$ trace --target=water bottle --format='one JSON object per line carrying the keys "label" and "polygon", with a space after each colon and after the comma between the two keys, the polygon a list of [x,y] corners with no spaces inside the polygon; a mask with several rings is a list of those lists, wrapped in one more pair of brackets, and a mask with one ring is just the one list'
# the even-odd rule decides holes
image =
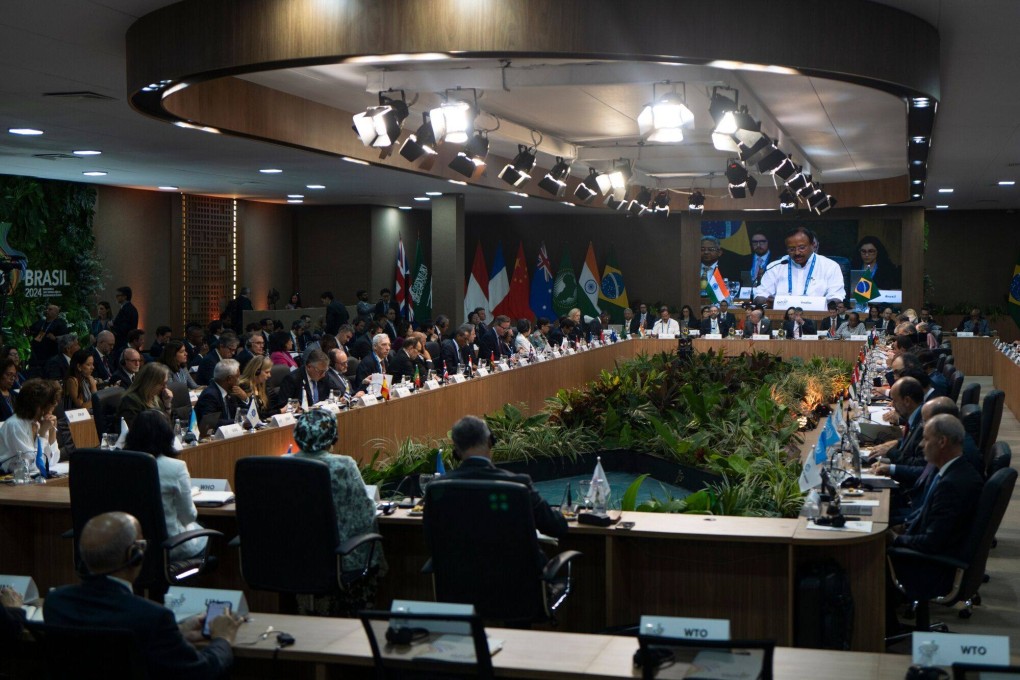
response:
{"label": "water bottle", "polygon": [[817,489],[812,489],[806,498],[804,504],[804,508],[807,519],[814,519],[820,515],[820,498]]}
{"label": "water bottle", "polygon": [[181,440],[183,432],[183,425],[181,419],[177,418],[174,422],[174,435],[177,440]]}
{"label": "water bottle", "polygon": [[34,458],[35,452],[31,451],[23,451],[18,454],[15,464],[14,475],[14,485],[26,485],[31,483],[31,467],[34,462]]}

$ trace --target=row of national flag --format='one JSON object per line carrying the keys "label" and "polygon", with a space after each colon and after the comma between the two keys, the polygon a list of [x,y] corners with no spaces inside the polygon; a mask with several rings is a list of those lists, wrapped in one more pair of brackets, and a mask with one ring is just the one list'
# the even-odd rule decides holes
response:
{"label": "row of national flag", "polygon": [[398,247],[395,274],[395,281],[393,293],[394,299],[399,306],[401,316],[411,322],[417,321],[421,322],[432,319],[432,280],[431,273],[425,260],[421,238],[417,242],[414,270],[408,268],[405,249],[401,238],[398,242]]}
{"label": "row of national flag", "polygon": [[580,308],[582,316],[597,317],[601,311],[608,311],[613,323],[623,323],[623,311],[629,304],[622,274],[613,257],[609,257],[600,277],[594,247],[590,242],[579,276],[575,274],[569,254],[565,251],[555,275],[544,242],[539,248],[533,269],[529,270],[523,244],[519,244],[509,278],[502,243],[498,243],[492,261],[491,268],[487,268],[481,243],[477,244],[470,273],[467,282],[464,301],[465,319],[475,308],[484,308],[490,318],[504,314],[512,319],[545,317],[551,319],[566,315],[572,308]]}

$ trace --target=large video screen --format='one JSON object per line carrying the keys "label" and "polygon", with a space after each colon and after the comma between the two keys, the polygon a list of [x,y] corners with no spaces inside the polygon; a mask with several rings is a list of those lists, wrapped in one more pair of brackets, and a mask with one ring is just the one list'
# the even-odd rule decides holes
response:
{"label": "large video screen", "polygon": [[[779,261],[786,255],[784,237],[787,231],[795,226],[803,226],[815,232],[818,242],[817,252],[836,262],[843,272],[847,298],[852,298],[854,289],[865,271],[870,271],[872,280],[879,293],[871,302],[879,304],[898,304],[902,302],[901,241],[901,221],[896,219],[828,220],[702,220],[701,235],[718,238],[723,251],[718,258],[718,268],[729,283],[735,299],[743,300],[750,299],[755,285],[760,282],[764,268]],[[714,255],[702,252],[702,263]]]}

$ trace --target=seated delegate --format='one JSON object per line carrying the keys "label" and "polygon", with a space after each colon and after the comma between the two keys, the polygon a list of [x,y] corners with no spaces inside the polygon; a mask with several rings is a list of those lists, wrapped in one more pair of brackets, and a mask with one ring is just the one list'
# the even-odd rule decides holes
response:
{"label": "seated delegate", "polygon": [[116,416],[118,426],[122,418],[130,429],[135,418],[140,412],[150,409],[160,412],[170,422],[172,408],[173,394],[167,387],[169,376],[169,369],[161,363],[152,362],[147,364],[141,369],[124,394],[117,409]]}
{"label": "seated delegate", "polygon": [[56,382],[37,378],[27,380],[21,389],[14,405],[14,414],[0,429],[0,469],[4,474],[14,472],[19,453],[33,452],[33,462],[37,448],[37,437],[41,439],[44,454],[50,466],[60,460],[60,452],[57,440],[57,419],[53,412],[60,400],[61,391]]}

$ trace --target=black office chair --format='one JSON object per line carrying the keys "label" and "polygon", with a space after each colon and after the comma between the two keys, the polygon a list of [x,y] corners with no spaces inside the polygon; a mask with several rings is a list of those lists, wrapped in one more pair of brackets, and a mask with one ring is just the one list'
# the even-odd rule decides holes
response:
{"label": "black office chair", "polygon": [[128,630],[67,627],[49,625],[37,622],[27,622],[26,627],[33,641],[25,646],[34,646],[39,665],[48,672],[48,677],[56,679],[71,678],[86,680],[106,680],[110,678],[118,678],[143,680],[148,677],[145,660],[133,632]]}
{"label": "black office chair", "polygon": [[979,442],[979,447],[982,459],[987,461],[991,455],[990,451],[996,442],[1003,412],[1005,395],[1002,390],[992,389],[982,399],[981,436]]}
{"label": "black office chair", "polygon": [[271,390],[274,392],[278,389],[284,377],[290,373],[290,367],[284,364],[277,364],[272,366],[271,373],[266,385],[267,391]]}
{"label": "black office chair", "polygon": [[[970,531],[965,540],[960,558],[946,555],[932,555],[901,547],[890,547],[887,552],[891,575],[895,586],[911,600],[916,602],[915,630],[949,632],[945,623],[931,624],[929,601],[949,607],[962,601],[968,614],[960,616],[967,619],[984,576],[988,555],[995,535],[1010,500],[1017,478],[1017,471],[1009,468],[998,471],[987,480],[980,496]],[[950,588],[944,592],[933,592],[935,579],[926,578],[938,570],[953,571]],[[908,633],[887,638],[887,644],[910,637]]]}
{"label": "black office chair", "polygon": [[942,372],[947,361],[947,358],[951,355],[947,352],[946,352],[939,355],[937,359],[936,368],[937,371]]}
{"label": "black office chair", "polygon": [[[490,650],[481,617],[474,615],[417,614],[407,612],[363,611],[359,615],[369,640],[378,680],[434,680],[456,677],[465,677],[489,680],[494,677]],[[474,658],[465,660],[422,658],[422,653],[434,651],[432,646],[421,644],[428,640],[444,635],[471,636],[474,648]]]}
{"label": "black office chair", "polygon": [[347,371],[345,375],[349,381],[353,381],[357,374],[357,369],[360,364],[360,359],[355,357],[349,356],[348,361],[348,366]]}
{"label": "black office chair", "polygon": [[989,477],[1000,470],[1010,468],[1011,464],[1011,449],[1008,443],[1004,441],[998,441],[992,448],[993,455],[986,469],[987,474]]}
{"label": "black office chair", "polygon": [[725,655],[731,654],[740,659],[755,659],[759,665],[757,675],[751,672],[748,677],[755,677],[761,680],[773,680],[774,641],[760,640],[753,641],[684,639],[661,636],[638,635],[639,646],[634,656],[634,665],[641,668],[641,680],[654,680],[657,676],[659,669],[680,664],[692,664],[699,653],[704,652]]}
{"label": "black office chair", "polygon": [[948,380],[946,381],[951,381],[956,369],[952,356],[948,356],[942,370],[943,376]]}
{"label": "black office chair", "polygon": [[[231,544],[239,546],[241,573],[247,585],[254,589],[293,594],[324,595],[340,592],[378,570],[371,562],[382,536],[376,533],[361,534],[340,543],[336,508],[334,503],[329,466],[319,461],[293,458],[249,457],[238,460],[235,467],[236,516],[239,535]],[[363,546],[365,559],[357,569],[343,570],[343,558]]]}
{"label": "black office chair", "polygon": [[952,666],[952,676],[953,680],[982,680],[982,678],[995,678],[998,680],[1002,680],[1006,678],[1014,678],[1020,680],[1020,666],[997,666],[981,664],[970,664],[954,663]]}
{"label": "black office chair", "polygon": [[965,377],[963,373],[958,370],[954,372],[952,377],[949,381],[949,388],[948,397],[955,402],[958,400],[963,384]]}
{"label": "black office chair", "polygon": [[78,539],[87,521],[100,514],[119,510],[133,515],[141,525],[143,534],[151,547],[146,553],[141,573],[135,582],[136,592],[149,591],[160,601],[170,585],[181,583],[191,577],[210,571],[215,565],[207,550],[195,557],[179,560],[171,560],[170,553],[173,548],[197,537],[223,536],[221,532],[205,529],[184,532],[175,536],[168,536],[166,526],[156,459],[147,453],[93,449],[81,449],[71,458],[69,480],[73,529],[75,564],[81,574],[87,573],[78,555]]}
{"label": "black office chair", "polygon": [[962,389],[960,396],[960,407],[972,404],[979,404],[980,398],[981,387],[979,383],[969,383]]}
{"label": "black office chair", "polygon": [[968,404],[960,408],[960,418],[966,433],[970,435],[976,444],[980,447],[981,425],[981,407],[976,404]]}
{"label": "black office chair", "polygon": [[190,420],[192,409],[192,405],[190,391],[185,383],[176,382],[172,382],[167,384],[173,395],[172,408],[173,419],[179,419],[186,425]]}
{"label": "black office chair", "polygon": [[95,425],[100,442],[103,434],[119,431],[119,422],[116,417],[118,407],[125,391],[123,387],[109,387],[98,391],[92,395],[92,410]]}
{"label": "black office chair", "polygon": [[568,596],[572,587],[571,561],[582,553],[567,550],[542,565],[529,492],[527,486],[514,482],[446,479],[434,481],[427,486],[423,523],[426,541],[431,557],[427,570],[431,570],[436,600],[442,602],[471,603],[484,620],[517,626],[552,620],[557,609]]}

